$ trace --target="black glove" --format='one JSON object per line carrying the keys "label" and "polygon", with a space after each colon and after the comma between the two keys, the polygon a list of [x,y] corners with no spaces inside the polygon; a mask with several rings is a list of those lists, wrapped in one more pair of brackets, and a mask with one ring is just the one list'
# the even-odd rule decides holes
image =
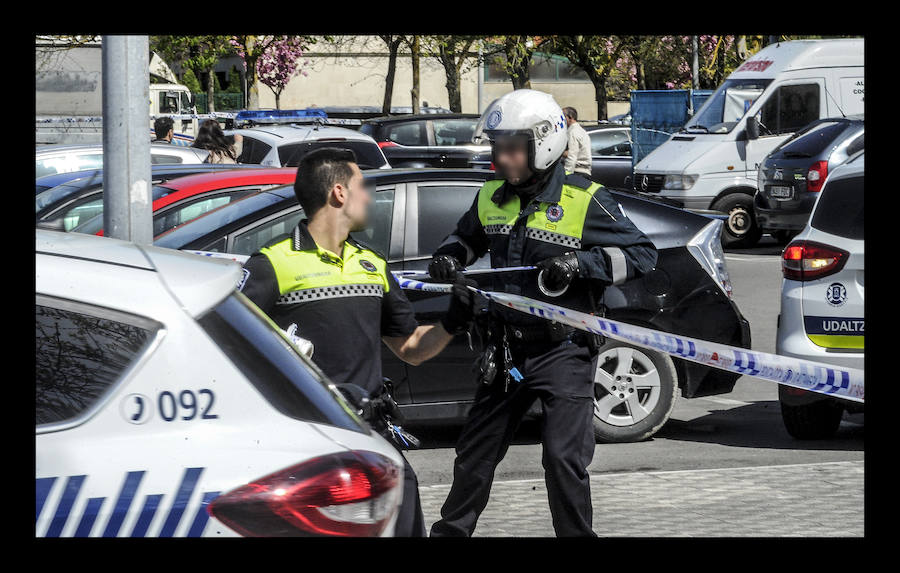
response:
{"label": "black glove", "polygon": [[474,292],[470,290],[467,286],[477,286],[477,282],[458,273],[453,287],[449,309],[441,320],[441,324],[448,333],[455,335],[468,330],[473,320],[476,300]]}
{"label": "black glove", "polygon": [[435,255],[428,267],[428,272],[431,277],[440,281],[454,281],[458,273],[463,267],[457,258],[451,255]]}
{"label": "black glove", "polygon": [[541,261],[536,265],[539,271],[543,271],[543,283],[547,289],[554,292],[566,288],[578,274],[579,266],[577,257],[574,251],[557,257],[552,257]]}

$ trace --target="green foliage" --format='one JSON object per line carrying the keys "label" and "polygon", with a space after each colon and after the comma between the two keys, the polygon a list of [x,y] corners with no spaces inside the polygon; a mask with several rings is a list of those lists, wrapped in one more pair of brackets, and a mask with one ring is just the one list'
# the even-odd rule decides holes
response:
{"label": "green foliage", "polygon": [[194,72],[189,68],[185,70],[183,75],[182,82],[191,92],[199,92],[203,90],[200,83]]}

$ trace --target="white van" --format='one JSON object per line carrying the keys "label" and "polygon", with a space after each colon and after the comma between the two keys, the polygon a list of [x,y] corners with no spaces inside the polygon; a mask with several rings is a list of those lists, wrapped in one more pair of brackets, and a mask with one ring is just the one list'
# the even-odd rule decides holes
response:
{"label": "white van", "polygon": [[712,209],[729,215],[723,233],[723,242],[728,246],[752,246],[761,235],[753,216],[753,196],[757,189],[757,167],[771,151],[795,132],[816,119],[864,113],[864,40],[860,39],[804,40],[778,43],[768,46],[746,61],[727,78],[686,125],[643,159],[635,166],[634,189],[675,199],[688,209]]}

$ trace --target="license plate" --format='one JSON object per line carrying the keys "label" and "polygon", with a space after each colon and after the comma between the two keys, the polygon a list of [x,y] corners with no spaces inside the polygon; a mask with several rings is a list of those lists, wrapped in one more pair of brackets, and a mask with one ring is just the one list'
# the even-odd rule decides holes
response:
{"label": "license plate", "polygon": [[771,197],[776,198],[791,198],[793,194],[793,188],[784,186],[770,186],[769,189],[769,193]]}

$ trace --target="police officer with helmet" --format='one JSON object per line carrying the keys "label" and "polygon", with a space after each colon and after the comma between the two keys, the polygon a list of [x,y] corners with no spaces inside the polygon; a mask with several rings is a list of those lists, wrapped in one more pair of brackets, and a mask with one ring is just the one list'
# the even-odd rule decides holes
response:
{"label": "police officer with helmet", "polygon": [[[619,284],[652,270],[658,257],[653,243],[631,222],[607,190],[579,174],[565,173],[562,157],[568,139],[564,112],[549,94],[523,88],[504,95],[490,104],[477,125],[473,141],[490,140],[493,162],[501,179],[486,181],[452,233],[436,251],[428,269],[432,277],[445,282],[457,279],[460,270],[490,251],[492,268],[536,265],[540,271],[495,273],[489,288],[520,295],[587,312],[601,313],[604,287]],[[600,338],[579,330],[491,303],[484,326],[485,345],[477,393],[457,443],[453,484],[441,511],[442,518],[431,527],[431,536],[472,536],[478,517],[487,504],[495,468],[503,458],[520,421],[537,398],[543,406],[543,464],[554,529],[558,536],[593,536],[588,470],[595,447],[592,425],[593,405],[593,374]]]}
{"label": "police officer with helmet", "polygon": [[[413,438],[394,423],[400,414],[382,377],[380,343],[384,342],[401,360],[416,365],[438,354],[457,333],[467,331],[471,322],[474,295],[465,285],[475,283],[462,278],[455,283],[448,311],[438,324],[417,325],[412,305],[389,270],[384,256],[349,235],[367,228],[375,197],[367,187],[352,151],[325,147],[305,155],[299,165],[294,190],[306,216],[291,232],[274,238],[246,261],[240,290],[297,341],[312,343],[311,358],[361,412],[365,418],[400,450]],[[396,536],[426,536],[416,476],[405,457],[403,496],[395,528]]]}

